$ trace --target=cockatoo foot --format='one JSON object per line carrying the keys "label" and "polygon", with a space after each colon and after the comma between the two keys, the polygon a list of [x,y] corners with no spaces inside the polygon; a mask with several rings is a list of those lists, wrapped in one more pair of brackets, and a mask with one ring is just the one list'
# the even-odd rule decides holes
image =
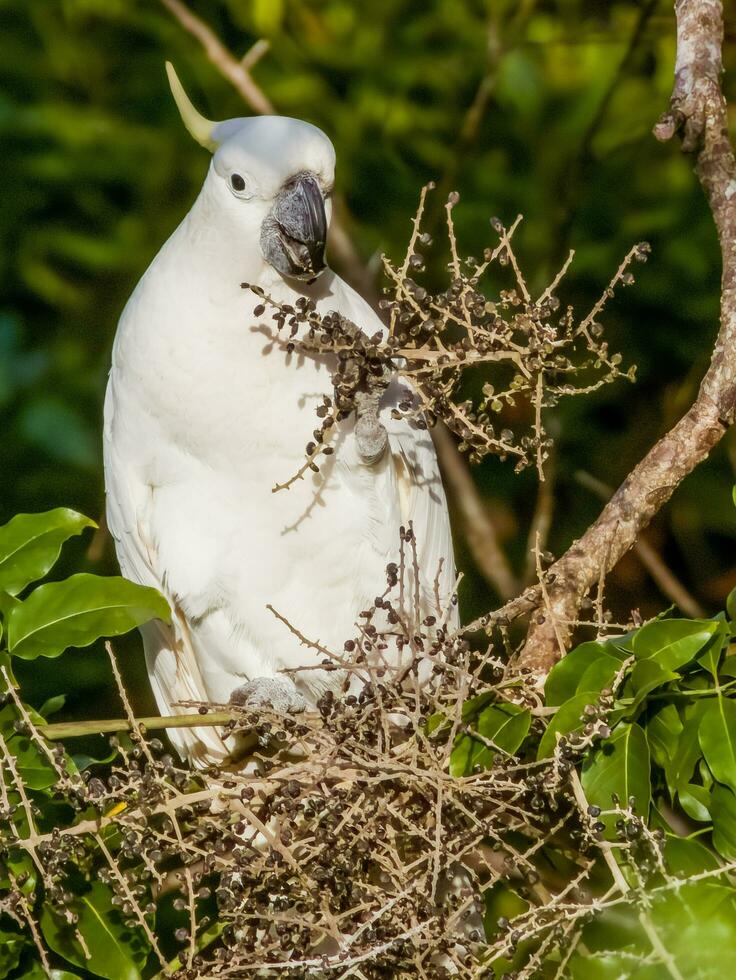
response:
{"label": "cockatoo foot", "polygon": [[274,710],[281,713],[297,713],[306,710],[306,701],[296,688],[292,681],[284,677],[267,677],[255,678],[236,688],[230,695],[229,702],[235,706],[249,708],[261,708],[270,707]]}

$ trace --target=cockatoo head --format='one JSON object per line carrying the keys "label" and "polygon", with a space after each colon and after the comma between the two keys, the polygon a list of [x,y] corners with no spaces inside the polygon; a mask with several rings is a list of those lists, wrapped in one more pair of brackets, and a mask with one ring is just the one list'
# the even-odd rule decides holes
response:
{"label": "cockatoo head", "polygon": [[284,277],[311,281],[325,269],[325,242],[331,214],[331,195],[334,181],[335,153],[331,142],[318,128],[304,121],[278,116],[256,116],[213,122],[202,117],[190,102],[171,64],[166,64],[173,95],[188,131],[200,144],[213,151],[213,160],[205,185],[211,199],[226,219],[251,236],[257,234],[263,259]]}

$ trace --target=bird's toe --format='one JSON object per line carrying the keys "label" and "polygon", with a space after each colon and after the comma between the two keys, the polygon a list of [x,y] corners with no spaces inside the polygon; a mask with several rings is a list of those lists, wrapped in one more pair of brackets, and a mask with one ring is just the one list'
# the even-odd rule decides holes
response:
{"label": "bird's toe", "polygon": [[229,702],[235,706],[251,708],[264,708],[269,707],[280,713],[296,713],[306,710],[306,702],[291,681],[283,677],[259,677],[251,680],[235,689],[230,696]]}

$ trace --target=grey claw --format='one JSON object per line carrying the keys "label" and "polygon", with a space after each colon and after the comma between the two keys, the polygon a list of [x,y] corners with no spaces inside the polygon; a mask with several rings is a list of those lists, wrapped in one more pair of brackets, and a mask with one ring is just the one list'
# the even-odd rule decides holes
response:
{"label": "grey claw", "polygon": [[307,706],[305,700],[290,680],[282,677],[259,677],[251,680],[235,689],[230,696],[229,702],[235,706],[253,708],[261,708],[270,707],[281,713],[297,713],[305,710]]}

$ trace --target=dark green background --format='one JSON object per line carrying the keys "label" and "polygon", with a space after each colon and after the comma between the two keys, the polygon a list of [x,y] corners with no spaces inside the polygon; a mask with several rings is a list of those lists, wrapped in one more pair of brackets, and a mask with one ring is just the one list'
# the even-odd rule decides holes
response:
{"label": "dark green background", "polygon": [[[381,252],[401,258],[421,184],[434,178],[443,193],[455,187],[463,196],[456,215],[463,252],[478,255],[492,238],[488,217],[526,215],[516,246],[533,288],[542,289],[571,246],[578,252],[561,297],[583,312],[594,302],[632,242],[648,239],[654,254],[605,316],[612,347],[639,366],[636,385],[621,381],[590,398],[567,402],[555,414],[558,443],[552,549],[558,553],[595,518],[601,503],[575,479],[580,469],[614,485],[691,402],[708,358],[718,319],[719,252],[700,187],[675,143],[659,145],[649,131],[669,100],[674,54],[672,3],[431,0],[352,3],[341,0],[233,0],[193,5],[239,57],[260,36],[272,46],[254,76],[281,112],[310,120],[326,130],[338,150],[338,189],[347,201],[349,227],[359,253],[374,271]],[[0,114],[2,202],[0,217],[0,517],[67,504],[97,518],[103,509],[100,439],[101,406],[111,343],[120,310],[141,273],[189,207],[204,176],[209,157],[184,132],[169,94],[162,63],[170,57],[200,109],[216,119],[245,113],[240,98],[158,0],[6,0],[0,3]],[[685,482],[653,527],[650,539],[700,602],[714,611],[735,582],[736,513],[731,502],[736,446],[729,436],[707,464]],[[32,664],[23,674],[35,699],[68,689],[68,713],[92,715],[116,711],[104,656],[90,650]],[[489,460],[474,472],[517,569],[522,565],[537,490],[533,472],[515,477],[510,466]],[[633,606],[650,615],[666,603],[633,555],[610,577],[608,601],[620,617]],[[114,571],[110,545],[100,538],[70,548],[59,574],[74,568]],[[496,601],[457,537],[458,560],[467,574],[462,597],[466,616]],[[119,647],[138,708],[151,707],[135,639]],[[736,22],[731,12],[726,46],[727,88],[736,107]],[[436,193],[427,218],[441,242],[442,194]],[[468,131],[468,107],[479,99],[482,107],[475,131]],[[430,269],[429,280],[441,284],[444,257]]]}

